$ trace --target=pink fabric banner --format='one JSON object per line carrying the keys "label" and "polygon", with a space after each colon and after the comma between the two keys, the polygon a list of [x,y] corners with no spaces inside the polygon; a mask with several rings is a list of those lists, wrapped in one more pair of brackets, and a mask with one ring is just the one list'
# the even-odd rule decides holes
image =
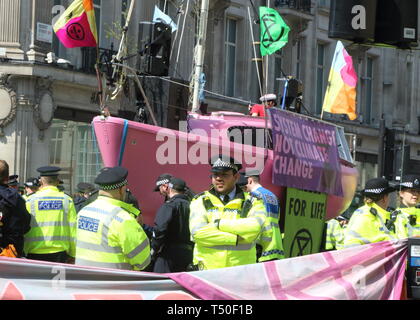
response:
{"label": "pink fabric banner", "polygon": [[306,300],[400,300],[405,270],[407,251],[406,239],[395,242],[384,242],[356,247],[343,250],[316,254],[270,262],[220,269],[187,273],[157,274],[152,273],[77,266],[22,259],[0,258],[0,300],[76,300],[80,299],[119,300],[191,300],[195,299],[216,300],[275,300],[297,299]]}

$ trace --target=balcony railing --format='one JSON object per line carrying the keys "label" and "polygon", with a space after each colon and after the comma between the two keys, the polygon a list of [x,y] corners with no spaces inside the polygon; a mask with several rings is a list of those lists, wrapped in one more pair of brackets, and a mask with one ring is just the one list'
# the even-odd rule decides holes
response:
{"label": "balcony railing", "polygon": [[[82,57],[82,65],[80,71],[88,73],[96,73],[95,66],[97,59],[97,49],[93,47],[81,47]],[[114,49],[111,43],[111,49],[99,48],[99,61],[101,68],[101,72],[109,73],[107,69],[111,67],[109,63],[112,59],[113,54],[114,55],[118,53]]]}
{"label": "balcony railing", "polygon": [[275,0],[274,2],[274,6],[278,8],[284,8],[295,9],[301,11],[303,11],[309,13],[311,12],[311,0]]}

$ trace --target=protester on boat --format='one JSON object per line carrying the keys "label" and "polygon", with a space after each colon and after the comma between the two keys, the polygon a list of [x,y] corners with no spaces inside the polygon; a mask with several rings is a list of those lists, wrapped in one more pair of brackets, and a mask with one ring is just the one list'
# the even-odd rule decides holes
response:
{"label": "protester on boat", "polygon": [[0,160],[0,256],[13,257],[20,257],[24,255],[23,246],[24,248],[24,234],[30,230],[30,225],[31,217],[26,208],[24,199],[20,196],[16,190],[11,188],[8,186],[9,176],[9,164],[4,160]]}
{"label": "protester on boat", "polygon": [[99,185],[99,194],[96,200],[82,209],[79,213],[77,221],[76,246],[76,264],[79,265],[111,268],[129,270],[144,270],[149,264],[151,259],[150,254],[150,247],[148,238],[136,219],[139,212],[133,205],[125,202],[126,195],[128,170],[122,167],[102,168],[95,180],[95,184]]}
{"label": "protester on boat", "polygon": [[60,191],[58,187],[60,181],[59,176],[60,167],[46,166],[37,169],[40,174],[40,182],[41,186],[36,195],[30,197],[26,203],[26,207],[32,216],[31,230],[25,234],[25,246],[24,250],[29,259],[66,263],[67,262],[73,262],[75,254],[75,234],[76,228],[75,224],[77,215],[72,198]]}
{"label": "protester on boat", "polygon": [[266,211],[262,200],[245,192],[236,184],[239,178],[239,171],[243,166],[229,156],[218,155],[210,160],[212,185],[211,189],[195,196],[190,207],[190,232],[195,243],[193,259],[193,264],[189,270],[214,269],[256,263],[256,247],[255,243],[263,228],[267,227]]}
{"label": "protester on boat", "polygon": [[420,175],[407,175],[402,178],[399,187],[399,205],[397,209],[400,213],[396,216],[395,225],[395,230],[398,238],[402,239],[410,237],[420,236],[420,208],[415,207],[420,203]]}
{"label": "protester on boat", "polygon": [[260,172],[256,170],[250,170],[243,173],[243,175],[247,180],[246,191],[252,195],[262,199],[264,203],[267,215],[266,218],[270,223],[269,230],[263,230],[257,242],[257,252],[258,262],[262,262],[281,259],[284,259],[284,253],[281,234],[279,225],[280,213],[280,208],[278,198],[269,190],[263,187],[260,183]]}
{"label": "protester on boat", "polygon": [[365,187],[361,194],[364,196],[364,206],[356,210],[351,217],[347,227],[347,231],[345,232],[343,246],[345,248],[371,243],[396,239],[395,233],[387,227],[386,222],[390,220],[391,216],[390,212],[385,209],[388,207],[390,197],[389,194],[395,191],[395,188],[391,186],[387,180],[383,178],[375,178],[367,181]]}
{"label": "protester on boat", "polygon": [[36,193],[39,189],[40,185],[39,179],[34,177],[32,177],[28,179],[27,180],[24,184],[25,190],[25,195],[22,197],[26,200],[24,201],[27,201],[29,197]]}
{"label": "protester on boat", "polygon": [[277,105],[277,101],[276,100],[277,98],[275,94],[267,94],[260,97],[260,102],[261,100],[262,104],[255,104],[251,107],[250,114],[255,117],[265,117],[266,113],[265,114],[265,110]]}
{"label": "protester on boat", "polygon": [[152,253],[152,259],[154,262],[153,272],[163,273],[187,271],[187,266],[192,263],[193,249],[194,244],[190,239],[189,221],[190,209],[190,201],[188,197],[185,193],[187,190],[187,186],[184,180],[172,176],[168,184],[168,199],[158,210],[154,221],[153,236],[151,241]]}

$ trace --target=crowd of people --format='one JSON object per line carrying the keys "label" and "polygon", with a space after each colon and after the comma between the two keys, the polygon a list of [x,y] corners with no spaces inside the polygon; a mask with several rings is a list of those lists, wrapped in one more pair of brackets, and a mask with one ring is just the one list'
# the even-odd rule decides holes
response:
{"label": "crowd of people", "polygon": [[[0,159],[0,255],[5,256],[80,265],[164,273],[213,269],[281,259],[285,258],[282,235],[279,225],[280,209],[278,197],[260,184],[260,171],[242,171],[242,166],[232,158],[219,155],[209,160],[211,176],[211,188],[195,195],[183,179],[166,173],[158,176],[152,190],[162,195],[163,204],[156,211],[154,226],[144,224],[138,201],[128,188],[128,170],[122,167],[103,168],[94,180],[95,185],[83,182],[78,184],[78,193],[71,197],[62,191],[62,182],[59,178],[60,168],[47,166],[38,168],[39,178],[28,178],[24,185],[25,191],[23,196],[19,195],[17,176],[9,176],[9,168],[6,161]],[[325,246],[320,250],[335,250],[376,242],[420,235],[420,209],[416,208],[420,200],[420,176],[405,175],[398,186],[392,186],[383,177],[368,180],[362,193],[364,204],[349,216],[343,214],[326,223]],[[398,190],[399,201],[397,210],[388,210],[390,193]]]}

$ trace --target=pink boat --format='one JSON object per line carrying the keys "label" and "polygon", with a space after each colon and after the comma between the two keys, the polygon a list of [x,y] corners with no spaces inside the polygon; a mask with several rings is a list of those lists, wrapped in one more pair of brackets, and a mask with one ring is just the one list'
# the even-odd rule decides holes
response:
{"label": "pink boat", "polygon": [[[255,142],[261,132],[271,131],[263,128],[270,128],[270,122],[264,118],[253,117],[231,112],[217,112],[207,116],[195,114],[188,115],[188,123],[181,124],[186,131],[177,131],[114,117],[96,116],[92,122],[103,161],[105,166],[114,166],[121,165],[129,170],[128,180],[130,188],[139,201],[144,217],[144,222],[153,226],[154,215],[164,200],[158,192],[152,192],[155,186],[156,178],[163,173],[169,173],[184,179],[192,190],[197,193],[208,189],[211,182],[208,160],[211,156],[222,153],[229,154],[242,162],[245,168],[252,168],[263,169],[261,176],[262,184],[278,196],[281,203],[281,213],[285,212],[286,187],[272,184],[273,154],[272,149],[261,147]],[[326,220],[337,216],[348,208],[353,198],[356,189],[358,173],[351,159],[350,153],[341,127],[337,127],[337,136],[340,140],[340,160],[343,197],[328,195],[327,204]],[[233,135],[240,136],[241,132],[248,134],[239,144]]]}

